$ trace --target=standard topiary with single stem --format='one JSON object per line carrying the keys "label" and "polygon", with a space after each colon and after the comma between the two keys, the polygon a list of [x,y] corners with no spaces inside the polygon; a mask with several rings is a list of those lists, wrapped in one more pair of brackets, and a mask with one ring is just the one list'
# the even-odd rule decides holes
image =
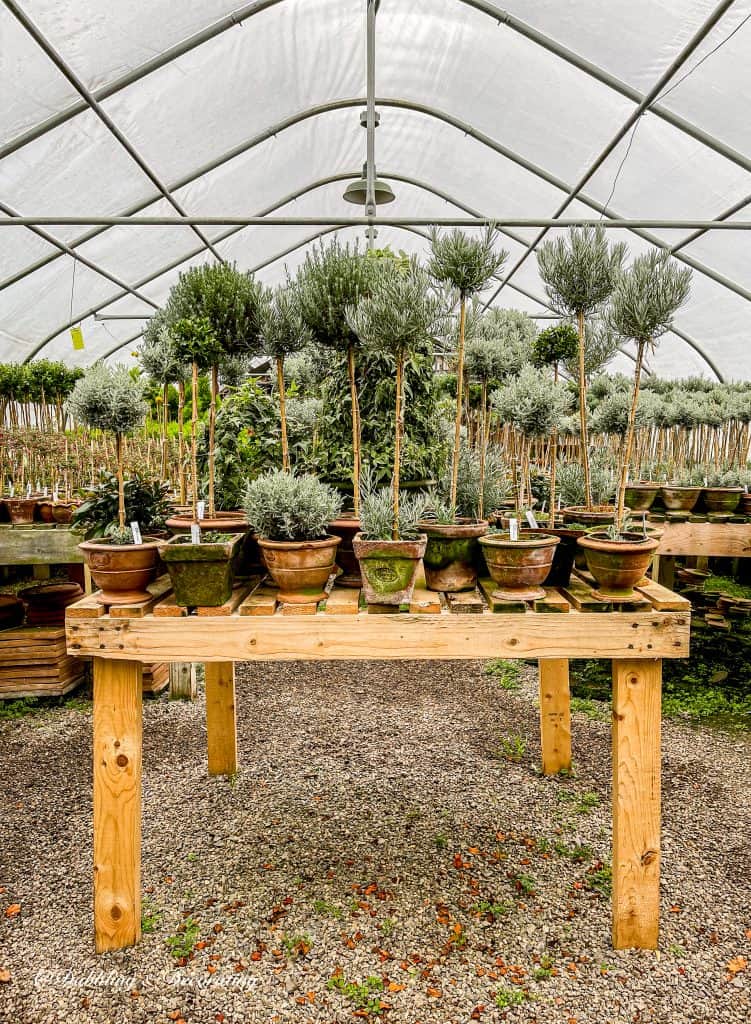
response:
{"label": "standard topiary with single stem", "polygon": [[[561,322],[539,333],[533,342],[531,356],[532,363],[539,368],[546,367],[552,369],[554,382],[558,383],[560,363],[566,364],[577,357],[579,343],[578,334],[569,322]],[[550,439],[549,527],[555,528],[556,496],[556,475],[559,422],[553,426]]]}
{"label": "standard topiary with single stem", "polygon": [[278,287],[275,291],[268,290],[264,293],[261,310],[261,344],[265,352],[274,359],[276,368],[282,448],[282,470],[290,471],[290,466],[286,406],[286,391],[284,369],[286,356],[298,352],[310,342],[311,336],[303,322],[295,291],[290,287]]}
{"label": "standard topiary with single stem", "polygon": [[189,371],[189,365],[178,358],[174,339],[170,332],[165,312],[159,309],[150,320],[144,332],[143,341],[138,354],[141,365],[150,378],[162,388],[162,461],[161,470],[163,479],[167,476],[168,464],[169,386],[175,382],[178,386],[178,437],[179,487],[181,504],[185,503],[184,447],[182,427],[185,393],[184,383]]}

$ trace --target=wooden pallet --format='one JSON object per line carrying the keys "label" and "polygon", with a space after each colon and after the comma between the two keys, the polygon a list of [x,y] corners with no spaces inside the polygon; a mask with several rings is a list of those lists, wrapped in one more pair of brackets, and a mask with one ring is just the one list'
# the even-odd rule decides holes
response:
{"label": "wooden pallet", "polygon": [[61,696],[69,692],[81,683],[85,676],[85,665],[78,659],[67,654],[65,640],[65,628],[61,626],[23,626],[0,631],[0,698],[5,699],[38,696]]}

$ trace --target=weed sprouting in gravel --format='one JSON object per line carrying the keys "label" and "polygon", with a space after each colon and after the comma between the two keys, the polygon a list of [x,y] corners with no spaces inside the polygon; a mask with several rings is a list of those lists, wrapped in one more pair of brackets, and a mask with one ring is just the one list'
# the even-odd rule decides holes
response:
{"label": "weed sprouting in gravel", "polygon": [[285,935],[281,936],[281,943],[288,958],[295,960],[308,954],[313,944],[311,937],[306,932],[305,934]]}
{"label": "weed sprouting in gravel", "polygon": [[198,939],[200,932],[200,921],[189,914],[178,927],[175,934],[168,936],[166,943],[172,954],[176,959],[183,959],[190,956]]}
{"label": "weed sprouting in gravel", "polygon": [[369,976],[361,983],[349,981],[341,974],[336,974],[328,980],[326,988],[330,991],[336,991],[343,995],[358,1010],[362,1010],[369,1014],[379,1015],[385,1007],[382,1002],[380,994],[384,989],[384,982],[379,976]]}
{"label": "weed sprouting in gravel", "polygon": [[342,908],[324,899],[316,899],[313,903],[313,908],[316,913],[339,920],[343,918],[344,914]]}
{"label": "weed sprouting in gravel", "polygon": [[522,873],[517,873],[510,876],[512,882],[519,893],[525,896],[535,895],[537,882],[532,875]]}
{"label": "weed sprouting in gravel", "polygon": [[612,870],[610,864],[598,861],[587,873],[585,877],[585,885],[587,889],[596,893],[604,898],[609,898],[612,890]]}
{"label": "weed sprouting in gravel", "polygon": [[141,915],[141,929],[144,934],[155,932],[161,923],[162,913],[156,905],[147,895],[142,898]]}
{"label": "weed sprouting in gravel", "polygon": [[501,759],[514,763],[519,763],[523,760],[527,747],[526,740],[520,734],[512,734],[501,738],[499,746],[496,756]]}
{"label": "weed sprouting in gravel", "polygon": [[500,687],[507,691],[515,691],[520,688],[522,675],[520,667],[517,662],[503,659],[493,659],[485,664],[483,671],[485,675],[490,675],[497,679]]}
{"label": "weed sprouting in gravel", "polygon": [[538,981],[542,981],[547,980],[553,976],[554,972],[554,966],[552,958],[546,954],[542,956],[538,967],[533,970],[532,975],[533,978]]}
{"label": "weed sprouting in gravel", "polygon": [[508,904],[499,902],[492,902],[485,900],[479,900],[475,905],[471,907],[471,912],[483,916],[488,915],[493,918],[508,915],[510,908]]}
{"label": "weed sprouting in gravel", "polygon": [[522,1004],[529,999],[529,995],[522,989],[513,989],[502,986],[494,993],[494,1001],[496,1006],[500,1009],[505,1009]]}
{"label": "weed sprouting in gravel", "polygon": [[437,834],[434,838],[434,842],[437,849],[442,850],[447,849],[449,843],[448,839],[445,835],[441,834]]}

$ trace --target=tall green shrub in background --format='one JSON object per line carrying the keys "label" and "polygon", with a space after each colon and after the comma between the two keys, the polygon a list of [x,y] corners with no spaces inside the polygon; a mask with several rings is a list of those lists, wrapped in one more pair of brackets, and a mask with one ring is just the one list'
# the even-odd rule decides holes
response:
{"label": "tall green shrub in background", "polygon": [[613,290],[627,252],[626,247],[622,242],[609,246],[603,227],[569,228],[568,238],[560,237],[544,243],[537,251],[538,269],[553,308],[564,315],[576,318],[578,330],[578,370],[580,435],[587,507],[592,506],[588,445],[585,358],[585,320],[604,305]]}
{"label": "tall green shrub in background", "polygon": [[[536,338],[532,348],[532,363],[539,368],[546,367],[552,369],[554,383],[558,384],[560,363],[564,364],[576,357],[578,349],[578,335],[569,323],[562,323],[553,326],[542,332]],[[556,475],[558,436],[559,423],[554,423],[551,433],[551,454],[550,495],[549,500],[550,516],[549,527],[555,527],[556,495]]]}
{"label": "tall green shrub in background", "polygon": [[261,312],[261,344],[265,352],[274,359],[276,368],[282,451],[282,469],[289,472],[290,464],[286,408],[286,389],[284,371],[285,356],[298,352],[310,341],[310,336],[302,320],[299,305],[292,289],[279,287],[274,291],[268,291],[264,294]]}

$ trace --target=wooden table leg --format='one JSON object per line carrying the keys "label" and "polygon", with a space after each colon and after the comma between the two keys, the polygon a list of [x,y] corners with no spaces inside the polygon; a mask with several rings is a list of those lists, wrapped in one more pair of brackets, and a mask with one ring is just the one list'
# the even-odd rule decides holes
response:
{"label": "wooden table leg", "polygon": [[234,775],[238,770],[236,724],[234,663],[230,662],[205,663],[205,679],[208,755],[208,770],[210,775]]}
{"label": "wooden table leg", "polygon": [[543,774],[549,775],[571,769],[571,738],[569,672],[569,663],[567,659],[539,659],[539,691],[542,761]]}
{"label": "wooden table leg", "polygon": [[612,940],[615,948],[638,948],[653,949],[657,947],[659,927],[660,833],[660,781],[661,691],[662,661],[658,660],[613,660],[613,773]]}
{"label": "wooden table leg", "polygon": [[94,901],[95,941],[97,953],[136,944],[141,935],[141,900],[140,877],[141,841],[142,697],[142,665],[136,662],[95,658],[93,662],[93,786],[94,850]]}
{"label": "wooden table leg", "polygon": [[196,697],[196,680],[195,665],[191,663],[171,663],[169,667],[169,699],[194,701]]}

